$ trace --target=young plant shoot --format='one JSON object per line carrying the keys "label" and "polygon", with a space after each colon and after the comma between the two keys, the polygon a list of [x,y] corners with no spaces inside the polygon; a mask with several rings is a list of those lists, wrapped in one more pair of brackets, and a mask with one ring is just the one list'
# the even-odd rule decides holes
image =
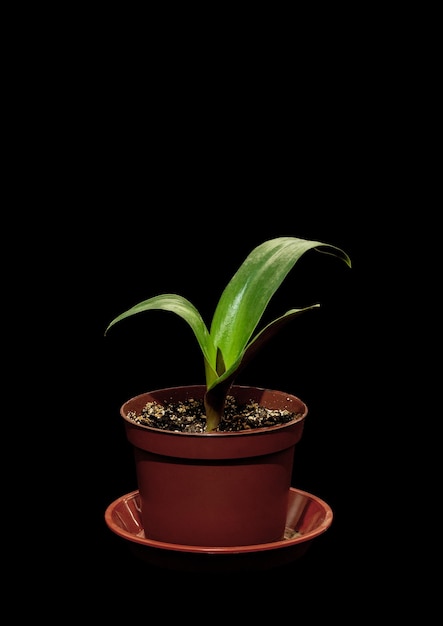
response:
{"label": "young plant shoot", "polygon": [[106,329],[105,334],[118,322],[137,314],[151,310],[163,310],[173,312],[185,320],[191,328],[199,345],[204,361],[206,391],[204,401],[206,416],[206,432],[216,430],[222,418],[227,396],[235,378],[268,342],[287,324],[303,313],[318,308],[321,304],[315,304],[302,308],[289,310],[258,330],[258,325],[272,297],[301,256],[311,250],[335,256],[351,267],[351,260],[344,250],[330,244],[293,237],[279,237],[263,242],[251,251],[226,286],[217,304],[209,330],[196,307],[183,296],[169,293],[154,296],[137,304],[112,320]]}

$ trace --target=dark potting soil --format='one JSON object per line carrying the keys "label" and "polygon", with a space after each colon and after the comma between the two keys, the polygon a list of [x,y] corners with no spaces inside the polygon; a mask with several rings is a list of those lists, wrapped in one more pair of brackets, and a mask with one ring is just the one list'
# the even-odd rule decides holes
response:
{"label": "dark potting soil", "polygon": [[[154,402],[147,403],[139,415],[130,411],[127,417],[138,424],[165,430],[178,432],[205,433],[205,412],[203,400],[195,399],[189,399],[178,403],[164,405]],[[283,424],[302,416],[302,414],[279,409],[275,410],[263,407],[254,402],[243,405],[238,405],[234,397],[228,395],[223,417],[217,429],[221,432],[229,432],[268,427]]]}

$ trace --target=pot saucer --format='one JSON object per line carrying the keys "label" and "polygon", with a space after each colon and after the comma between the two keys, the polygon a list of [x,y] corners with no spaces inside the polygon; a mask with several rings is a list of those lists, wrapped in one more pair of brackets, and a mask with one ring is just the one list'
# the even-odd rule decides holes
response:
{"label": "pot saucer", "polygon": [[307,492],[290,487],[290,492],[284,539],[268,543],[248,545],[219,547],[174,544],[150,539],[145,536],[142,524],[138,489],[122,496],[110,504],[105,511],[105,521],[111,531],[129,542],[129,546],[137,557],[155,566],[190,571],[219,571],[235,569],[266,569],[287,564],[304,555],[313,539],[325,532],[332,523],[333,515],[331,507],[321,499]]}

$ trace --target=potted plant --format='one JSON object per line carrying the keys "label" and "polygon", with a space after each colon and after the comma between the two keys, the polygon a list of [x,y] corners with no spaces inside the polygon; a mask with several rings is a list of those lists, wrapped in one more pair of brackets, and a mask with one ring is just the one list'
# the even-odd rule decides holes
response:
{"label": "potted plant", "polygon": [[263,242],[252,250],[228,283],[218,301],[209,329],[194,305],[181,295],[167,293],[150,297],[114,318],[105,329],[105,336],[114,325],[131,316],[153,310],[163,310],[177,314],[191,327],[203,356],[205,384],[159,389],[143,393],[126,401],[120,408],[128,441],[133,445],[138,488],[137,503],[144,535],[160,545],[180,546],[184,549],[203,546],[216,550],[235,546],[266,545],[283,540],[286,524],[295,446],[302,436],[307,407],[301,399],[283,391],[236,385],[237,377],[263,347],[287,324],[305,312],[318,308],[319,304],[289,310],[260,329],[259,324],[270,300],[300,257],[311,250],[338,257],[351,268],[351,259],[342,249],[330,244],[293,237],[278,237]]}

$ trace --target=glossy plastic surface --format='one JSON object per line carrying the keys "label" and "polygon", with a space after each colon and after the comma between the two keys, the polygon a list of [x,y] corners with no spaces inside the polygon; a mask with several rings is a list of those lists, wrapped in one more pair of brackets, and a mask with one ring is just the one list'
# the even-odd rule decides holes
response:
{"label": "glossy plastic surface", "polygon": [[254,387],[234,386],[230,390],[240,405],[253,402],[273,410],[286,410],[298,414],[292,421],[273,426],[231,432],[199,433],[173,432],[135,424],[128,416],[133,412],[138,413],[147,402],[154,401],[161,404],[180,402],[190,398],[203,399],[206,388],[202,385],[161,389],[137,396],[127,401],[121,408],[128,440],[133,445],[142,523],[148,537],[153,540],[178,545],[218,546],[222,547],[257,544],[283,539],[288,505],[288,491],[291,485],[295,448],[302,435],[307,406],[298,398],[285,392]]}
{"label": "glossy plastic surface", "polygon": [[281,565],[296,559],[303,555],[313,539],[325,532],[331,526],[333,515],[331,507],[320,498],[301,490],[290,488],[289,503],[287,514],[285,538],[278,541],[262,544],[220,547],[171,544],[153,540],[145,536],[141,518],[139,492],[133,491],[119,498],[109,505],[105,513],[105,520],[111,531],[130,542],[130,546],[136,556],[152,564],[167,568],[186,569],[190,571],[222,569],[264,569]]}

